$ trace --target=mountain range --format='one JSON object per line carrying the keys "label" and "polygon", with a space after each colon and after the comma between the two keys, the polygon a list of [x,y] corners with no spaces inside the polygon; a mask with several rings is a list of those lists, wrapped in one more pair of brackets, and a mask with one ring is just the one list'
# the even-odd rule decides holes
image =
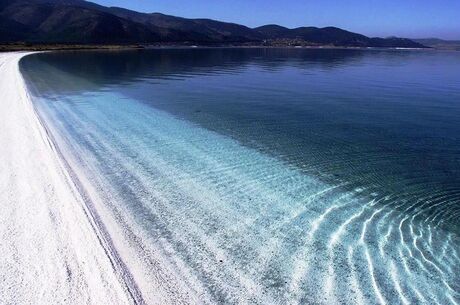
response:
{"label": "mountain range", "polygon": [[262,44],[315,45],[323,45],[353,47],[390,47],[423,48],[422,44],[408,39],[400,38],[373,38],[334,27],[319,28],[315,27],[302,27],[291,29],[277,25],[267,25],[255,28],[250,28],[243,25],[218,21],[210,19],[190,19],[166,15],[159,13],[142,13],[118,7],[107,7],[83,0],[0,0],[0,43],[8,43],[23,42],[27,43],[94,44],[125,44],[182,43],[207,45],[218,44],[251,44],[258,45]]}

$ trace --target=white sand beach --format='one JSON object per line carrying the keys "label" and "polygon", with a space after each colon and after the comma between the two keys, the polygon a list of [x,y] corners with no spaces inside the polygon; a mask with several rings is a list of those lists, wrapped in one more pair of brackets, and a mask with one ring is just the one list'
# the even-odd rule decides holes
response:
{"label": "white sand beach", "polygon": [[110,253],[104,245],[97,229],[87,211],[83,200],[72,183],[62,164],[54,147],[35,113],[18,66],[18,61],[28,53],[2,53],[0,57],[0,189],[0,304],[109,304],[130,304],[135,302],[121,272],[117,271]]}

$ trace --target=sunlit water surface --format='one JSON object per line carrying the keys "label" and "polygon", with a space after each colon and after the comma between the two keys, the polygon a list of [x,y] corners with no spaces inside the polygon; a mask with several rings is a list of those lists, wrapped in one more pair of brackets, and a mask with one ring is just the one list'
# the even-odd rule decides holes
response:
{"label": "sunlit water surface", "polygon": [[146,240],[146,246],[167,253],[166,259],[182,273],[185,285],[201,293],[203,302],[231,303],[374,304],[458,304],[460,300],[460,52],[263,49],[174,49],[112,52],[46,53],[26,57],[21,64],[40,115],[83,167],[94,181],[115,212],[132,217],[131,228]]}

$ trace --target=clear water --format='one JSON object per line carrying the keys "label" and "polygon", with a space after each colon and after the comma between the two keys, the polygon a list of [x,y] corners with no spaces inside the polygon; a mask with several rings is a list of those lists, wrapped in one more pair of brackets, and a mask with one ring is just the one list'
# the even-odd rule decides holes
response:
{"label": "clear water", "polygon": [[40,114],[65,146],[79,161],[114,212],[129,219],[130,230],[143,239],[144,246],[160,251],[182,276],[185,285],[200,293],[204,303],[307,304],[359,303],[364,304],[456,304],[460,302],[460,80],[460,52],[406,51],[263,49],[173,49],[112,52],[68,52],[39,54],[26,57],[21,64]]}

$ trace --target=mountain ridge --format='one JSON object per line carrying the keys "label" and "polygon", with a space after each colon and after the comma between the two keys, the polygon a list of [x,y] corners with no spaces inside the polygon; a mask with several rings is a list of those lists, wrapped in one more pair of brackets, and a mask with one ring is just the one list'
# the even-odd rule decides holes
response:
{"label": "mountain ridge", "polygon": [[460,51],[460,40],[450,40],[435,38],[422,38],[420,39],[414,39],[412,40],[416,42],[432,48],[444,50],[453,50]]}
{"label": "mountain ridge", "polygon": [[411,40],[400,38],[371,38],[361,34],[351,32],[335,27],[302,27],[291,29],[277,25],[269,25],[253,28],[234,23],[202,18],[193,19],[173,16],[160,13],[143,13],[119,7],[108,7],[82,0],[0,0],[0,43],[12,43],[16,42],[35,43],[59,43],[106,44],[110,43],[123,44],[134,43],[141,44],[162,43],[217,44],[286,45],[298,45],[311,46],[324,45],[344,47],[395,47],[422,48],[426,46]]}

